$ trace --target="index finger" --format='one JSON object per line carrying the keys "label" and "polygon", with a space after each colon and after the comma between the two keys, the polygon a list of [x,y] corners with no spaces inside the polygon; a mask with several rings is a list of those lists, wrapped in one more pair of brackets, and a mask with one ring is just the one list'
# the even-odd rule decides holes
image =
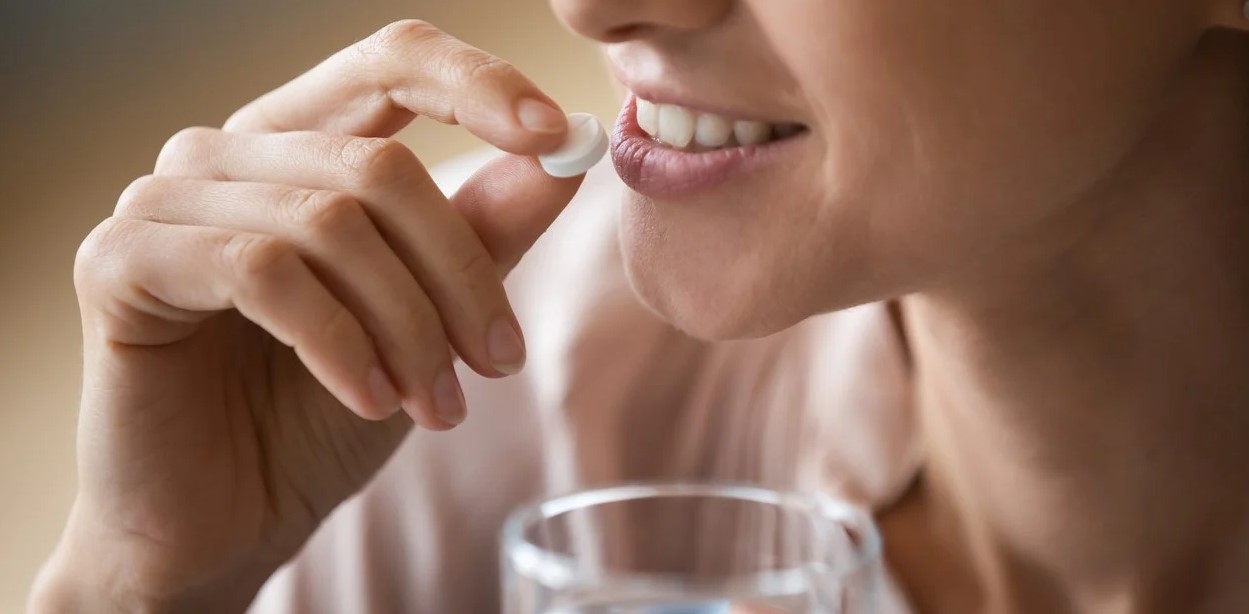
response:
{"label": "index finger", "polygon": [[520,154],[542,153],[559,147],[567,127],[565,115],[555,103],[509,63],[470,46],[423,21],[408,20],[392,23],[368,38],[337,53],[309,71],[243,107],[225,123],[224,129],[235,132],[278,132],[306,130],[358,136],[391,136],[419,114],[446,124],[461,124],[471,133],[504,151]]}

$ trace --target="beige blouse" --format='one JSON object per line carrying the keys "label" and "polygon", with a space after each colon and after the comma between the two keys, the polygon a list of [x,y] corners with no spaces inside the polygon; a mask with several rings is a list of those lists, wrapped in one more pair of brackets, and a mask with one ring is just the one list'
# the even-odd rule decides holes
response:
{"label": "beige blouse", "polygon": [[[470,409],[469,421],[449,433],[414,431],[372,483],[333,513],[300,553],[268,582],[251,608],[256,612],[346,612],[488,613],[499,611],[497,532],[505,516],[515,505],[541,496],[596,485],[651,478],[717,479],[753,482],[775,488],[828,491],[879,510],[901,495],[915,475],[921,457],[901,347],[884,306],[875,304],[815,317],[781,333],[758,340],[709,343],[689,338],[654,316],[634,295],[623,272],[616,231],[620,185],[609,164],[601,164],[589,174],[579,195],[511,275],[506,285],[528,341],[529,361],[522,375],[491,381],[464,370],[460,373]],[[451,162],[436,173],[444,191],[452,191],[492,154],[485,152]],[[901,614],[910,610],[887,577],[880,614]]]}

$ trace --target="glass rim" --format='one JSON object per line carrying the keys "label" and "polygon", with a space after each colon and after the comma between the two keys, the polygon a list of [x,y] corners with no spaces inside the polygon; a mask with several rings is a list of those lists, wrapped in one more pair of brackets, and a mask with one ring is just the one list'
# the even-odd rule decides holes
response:
{"label": "glass rim", "polygon": [[[853,560],[838,565],[838,574],[851,576],[878,562],[882,553],[882,537],[871,516],[862,508],[826,493],[782,492],[758,485],[733,482],[639,481],[578,491],[544,498],[521,506],[508,515],[500,532],[501,557],[519,573],[551,588],[564,589],[586,584],[608,582],[625,584],[671,580],[668,574],[598,570],[592,573],[578,565],[573,557],[548,550],[525,538],[525,528],[572,511],[606,504],[665,497],[714,497],[775,506],[808,514],[816,518],[852,527],[862,534],[852,549]],[[807,573],[803,568],[770,571],[752,575],[769,575],[764,584],[785,585],[804,580],[794,576]]]}

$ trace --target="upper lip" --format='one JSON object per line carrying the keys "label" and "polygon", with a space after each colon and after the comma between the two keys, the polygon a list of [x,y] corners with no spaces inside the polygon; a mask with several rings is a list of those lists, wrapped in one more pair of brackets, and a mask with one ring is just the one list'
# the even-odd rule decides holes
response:
{"label": "upper lip", "polygon": [[[696,112],[715,114],[732,121],[759,121],[774,124],[803,124],[793,118],[783,118],[766,112],[725,105],[721,102],[710,101],[694,95],[685,88],[678,88],[652,81],[632,81],[617,72],[617,78],[635,97],[657,104],[667,104],[680,106]],[[731,95],[723,98],[732,100]]]}

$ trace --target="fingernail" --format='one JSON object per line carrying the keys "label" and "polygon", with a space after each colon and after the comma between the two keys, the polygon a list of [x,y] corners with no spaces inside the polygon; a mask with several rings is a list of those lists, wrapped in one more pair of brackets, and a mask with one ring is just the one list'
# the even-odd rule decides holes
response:
{"label": "fingernail", "polygon": [[373,366],[368,375],[368,384],[375,404],[391,415],[399,409],[401,399],[398,392],[383,369],[379,366]]}
{"label": "fingernail", "polygon": [[523,98],[516,104],[516,115],[521,126],[530,131],[541,133],[558,133],[566,130],[567,122],[565,114],[547,103],[531,98]]}
{"label": "fingernail", "polygon": [[500,317],[491,324],[488,331],[487,348],[490,359],[495,369],[505,374],[512,375],[520,372],[524,365],[526,357],[524,342],[517,326],[512,318],[506,317]]}
{"label": "fingernail", "polygon": [[452,367],[447,366],[434,379],[432,393],[436,411],[441,419],[452,425],[462,424],[466,417],[466,404],[458,380]]}

